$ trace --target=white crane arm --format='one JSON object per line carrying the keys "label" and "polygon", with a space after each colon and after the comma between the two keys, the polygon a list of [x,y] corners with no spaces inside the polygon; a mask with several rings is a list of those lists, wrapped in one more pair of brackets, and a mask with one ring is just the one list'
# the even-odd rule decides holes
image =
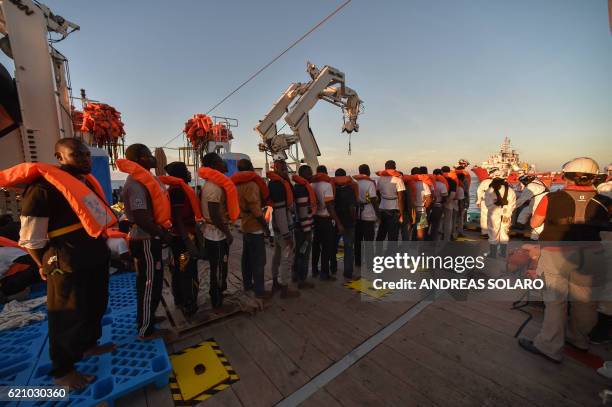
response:
{"label": "white crane arm", "polygon": [[[342,108],[344,113],[344,123],[341,131],[350,133],[359,129],[357,120],[360,110],[361,101],[355,91],[345,86],[345,78],[343,73],[332,67],[326,66],[320,70],[313,64],[307,63],[307,71],[313,80],[305,84],[297,83],[290,85],[265,116],[255,128],[262,138],[259,150],[269,152],[274,158],[287,159],[286,151],[293,145],[298,142],[304,155],[304,161],[309,165],[315,168],[318,164],[317,157],[321,154],[309,124],[308,113],[318,101],[322,99]],[[291,128],[294,134],[278,134],[276,124],[282,117]]]}

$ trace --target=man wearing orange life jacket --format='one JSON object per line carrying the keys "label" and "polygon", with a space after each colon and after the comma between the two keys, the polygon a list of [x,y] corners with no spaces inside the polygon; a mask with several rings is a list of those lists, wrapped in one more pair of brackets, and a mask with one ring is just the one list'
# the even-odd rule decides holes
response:
{"label": "man wearing orange life jacket", "polygon": [[255,173],[252,163],[246,159],[240,159],[237,164],[238,172],[231,177],[232,181],[236,184],[240,205],[241,229],[243,233],[243,243],[241,263],[244,291],[253,291],[256,297],[262,299],[270,299],[271,293],[265,290],[264,281],[264,276],[266,261],[265,237],[270,234],[268,225],[264,217],[263,208],[269,196],[269,191],[264,180]]}
{"label": "man wearing orange life jacket", "polygon": [[[213,308],[220,308],[223,304],[223,293],[227,288],[228,263],[229,249],[233,241],[233,236],[229,228],[230,210],[235,211],[240,209],[229,206],[234,205],[239,206],[235,185],[223,174],[226,170],[226,165],[219,155],[215,153],[207,153],[202,159],[202,167],[198,172],[201,177],[206,172],[211,173],[201,189],[201,204],[202,214],[206,222],[206,227],[204,231],[205,245],[210,267],[210,287],[209,292]],[[232,195],[228,194],[231,186],[233,190]]]}
{"label": "man wearing orange life jacket", "polygon": [[[437,179],[435,181],[436,188],[434,190],[434,196],[430,218],[430,239],[433,241],[438,241],[441,239],[442,231],[442,226],[444,211],[443,205],[448,197],[448,190],[446,184],[443,180]],[[440,169],[435,169],[433,173],[435,177],[443,175]]]}
{"label": "man wearing orange life jacket", "polygon": [[169,232],[171,213],[170,201],[164,185],[158,178],[151,174],[150,169],[156,167],[156,160],[149,148],[142,144],[132,144],[125,151],[126,160],[117,160],[117,165],[120,170],[129,174],[123,187],[122,194],[126,217],[132,224],[129,234],[130,242],[130,250],[135,260],[137,275],[136,285],[137,295],[137,332],[140,340],[149,340],[171,335],[169,331],[155,329],[155,313],[161,299],[163,282],[162,243],[172,245],[172,236]]}
{"label": "man wearing orange life jacket", "polygon": [[310,166],[306,165],[301,165],[298,170],[298,175],[294,175],[292,178],[294,182],[294,191],[296,210],[295,243],[296,241],[294,266],[292,279],[296,281],[299,289],[305,289],[314,288],[314,284],[307,281],[311,249],[312,249],[314,214],[317,208],[316,194],[310,183],[313,174]]}
{"label": "man wearing orange life jacket", "polygon": [[[109,352],[115,349],[113,344],[97,344],[102,332],[101,320],[107,306],[110,253],[103,236],[94,237],[84,227],[84,222],[70,205],[68,192],[62,193],[47,179],[40,177],[28,186],[21,200],[21,215],[20,246],[25,248],[40,268],[41,278],[47,281],[48,294],[47,298],[49,335],[49,349],[52,365],[50,373],[56,384],[79,390],[85,387],[96,378],[78,372],[74,365],[83,357]],[[61,170],[57,175],[65,186],[70,186],[80,181],[93,191],[105,211],[108,205],[85,176],[91,172],[91,156],[88,148],[78,139],[65,138],[57,142],[55,155],[59,162]],[[110,218],[106,225],[113,224]]]}
{"label": "man wearing orange life jacket", "polygon": [[[406,188],[400,174],[396,169],[396,164],[394,160],[390,160],[385,163],[385,170],[376,173],[380,176],[377,186],[377,190],[381,199],[380,204],[380,223],[376,238],[379,243],[386,239],[391,242],[396,242],[388,246],[388,251],[392,251],[397,245],[398,237],[401,224],[404,222],[404,192]],[[380,251],[381,247],[380,245],[377,251]]]}
{"label": "man wearing orange life jacket", "polygon": [[457,211],[455,215],[455,235],[458,237],[464,237],[464,226],[465,218],[467,214],[466,197],[468,197],[467,204],[469,206],[469,192],[466,188],[466,181],[464,173],[458,171],[456,174],[458,180],[457,185]]}
{"label": "man wearing orange life jacket", "polygon": [[197,300],[199,285],[197,263],[200,253],[196,240],[196,218],[202,219],[200,204],[195,193],[188,184],[192,181],[191,174],[184,162],[173,162],[164,167],[169,176],[163,176],[159,179],[169,186],[168,192],[172,209],[172,227],[171,231],[173,239],[172,246],[174,265],[172,276],[172,289],[175,305],[180,307],[186,316],[194,315],[197,310]]}
{"label": "man wearing orange life jacket", "polygon": [[[335,263],[332,256],[335,256],[336,238],[336,229],[340,234],[344,233],[344,228],[335,210],[334,191],[332,180],[327,173],[327,169],[323,164],[316,168],[317,173],[313,176],[311,184],[317,196],[317,210],[314,219],[314,229],[312,263],[312,271],[313,277],[319,276],[319,279],[323,281],[334,281],[335,277],[331,274],[336,274]],[[321,267],[320,274],[318,269],[319,257],[321,261]]]}
{"label": "man wearing orange life jacket", "polygon": [[[429,228],[428,217],[427,211],[432,202],[432,191],[428,184],[421,179],[421,175],[426,176],[426,168],[424,175],[419,168],[414,167],[411,172],[412,174],[418,176],[415,185],[416,189],[415,200],[416,217],[415,218],[415,232],[414,236],[417,240],[421,241],[425,240],[428,228]],[[424,178],[424,180],[429,182],[428,178]]]}
{"label": "man wearing orange life jacket", "polygon": [[284,299],[299,297],[300,291],[290,290],[289,288],[294,260],[294,254],[295,245],[293,233],[294,233],[295,221],[294,191],[290,182],[287,165],[284,160],[274,160],[274,172],[268,172],[267,176],[269,179],[270,200],[273,206],[272,219],[272,224],[274,232],[274,252],[272,262],[273,290],[280,290],[280,297]]}
{"label": "man wearing orange life jacket", "polygon": [[370,178],[370,167],[366,164],[359,165],[359,175],[354,176],[359,188],[359,207],[355,232],[355,264],[360,268],[362,259],[361,250],[362,241],[370,242],[374,241],[375,235],[375,226],[377,218],[378,198],[376,192],[376,182]]}
{"label": "man wearing orange life jacket", "polygon": [[[335,240],[336,246],[335,254],[337,253],[338,242],[341,236],[344,246],[344,264],[343,277],[350,280],[353,276],[354,262],[354,244],[355,228],[357,213],[357,200],[359,196],[358,185],[354,182],[352,178],[347,176],[345,169],[339,168],[335,171],[334,183],[335,193],[335,208],[338,216],[343,227],[343,232],[338,234]],[[336,254],[332,259],[336,261]]]}
{"label": "man wearing orange life jacket", "polygon": [[450,167],[444,165],[441,169],[443,175],[448,183],[448,198],[444,205],[443,232],[445,241],[455,240],[453,235],[455,222],[455,215],[457,204],[457,183],[453,176],[451,176]]}

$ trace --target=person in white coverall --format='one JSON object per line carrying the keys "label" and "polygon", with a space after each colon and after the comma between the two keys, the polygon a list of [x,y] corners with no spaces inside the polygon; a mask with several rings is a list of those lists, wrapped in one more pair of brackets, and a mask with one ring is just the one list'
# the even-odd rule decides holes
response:
{"label": "person in white coverall", "polygon": [[484,203],[484,198],[485,194],[489,187],[491,182],[491,178],[486,178],[479,182],[477,190],[476,202],[476,206],[480,208],[480,219],[481,237],[485,238],[487,235],[487,216],[488,212],[487,207]]}
{"label": "person in white coverall", "polygon": [[484,202],[487,207],[487,223],[488,239],[490,246],[490,252],[489,256],[494,258],[497,257],[497,251],[499,246],[502,258],[506,256],[507,248],[507,243],[509,240],[509,231],[511,223],[511,218],[516,202],[516,195],[504,178],[494,178],[485,194]]}
{"label": "person in white coverall", "polygon": [[[525,186],[521,193],[520,193],[516,202],[516,208],[518,209],[525,204],[528,203],[528,205],[521,209],[516,220],[518,224],[527,225],[535,209],[543,197],[548,193],[548,189],[543,182],[532,175],[524,175],[519,177],[519,181]],[[541,226],[532,230],[531,237],[532,240],[537,240],[539,235],[543,231],[543,226]]]}

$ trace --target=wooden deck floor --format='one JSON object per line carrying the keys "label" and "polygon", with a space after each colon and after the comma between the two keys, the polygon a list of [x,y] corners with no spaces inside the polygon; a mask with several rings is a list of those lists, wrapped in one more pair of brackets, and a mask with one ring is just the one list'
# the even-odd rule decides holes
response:
{"label": "wooden deck floor", "polygon": [[[597,395],[603,389],[611,386],[592,369],[570,358],[559,366],[521,350],[513,336],[525,318],[524,314],[510,309],[507,303],[437,302],[433,303],[354,365],[342,373],[304,402],[304,406],[398,405],[509,406],[593,406],[602,403]],[[413,306],[415,302],[363,301],[360,295],[342,286],[342,281],[327,283],[317,281],[315,290],[303,291],[299,299],[281,300],[277,296],[265,310],[252,316],[241,314],[189,332],[167,347],[170,353],[177,351],[212,337],[217,341],[240,377],[240,381],[204,402],[206,406],[271,406],[291,394]],[[173,406],[169,388],[158,390],[149,386],[119,400],[117,406]],[[534,319],[522,333],[528,337],[537,333],[541,318],[541,310],[533,307]],[[230,257],[232,271],[239,270],[239,244],[235,244]],[[612,360],[610,349],[599,347],[596,351]]]}

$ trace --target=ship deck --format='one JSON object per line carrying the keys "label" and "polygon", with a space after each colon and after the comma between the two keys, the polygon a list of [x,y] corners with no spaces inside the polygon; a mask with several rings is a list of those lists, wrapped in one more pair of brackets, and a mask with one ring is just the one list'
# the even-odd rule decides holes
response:
{"label": "ship deck", "polygon": [[[438,301],[431,303],[380,300],[364,301],[361,295],[343,286],[343,281],[317,282],[314,290],[303,291],[299,299],[285,300],[275,297],[265,309],[252,315],[240,313],[185,332],[174,342],[168,345],[168,352],[173,353],[211,338],[217,342],[240,377],[239,381],[202,403],[208,406],[271,406],[294,394],[312,394],[301,404],[305,406],[382,405],[410,405],[585,406],[601,404],[598,393],[612,385],[597,374],[584,355],[568,357],[559,366],[520,349],[514,335],[526,318],[525,314],[511,309],[511,304],[498,302],[460,302]],[[358,347],[414,307],[422,310],[347,369],[341,371],[330,381],[320,385],[321,373],[353,352]],[[170,406],[174,405],[169,387],[158,389],[149,386],[118,400],[117,406]],[[531,337],[537,333],[542,320],[542,307],[532,306],[525,308],[534,316],[522,334]],[[233,278],[239,278],[240,239],[231,248],[230,267]],[[612,346],[595,346],[587,356],[612,360]]]}

